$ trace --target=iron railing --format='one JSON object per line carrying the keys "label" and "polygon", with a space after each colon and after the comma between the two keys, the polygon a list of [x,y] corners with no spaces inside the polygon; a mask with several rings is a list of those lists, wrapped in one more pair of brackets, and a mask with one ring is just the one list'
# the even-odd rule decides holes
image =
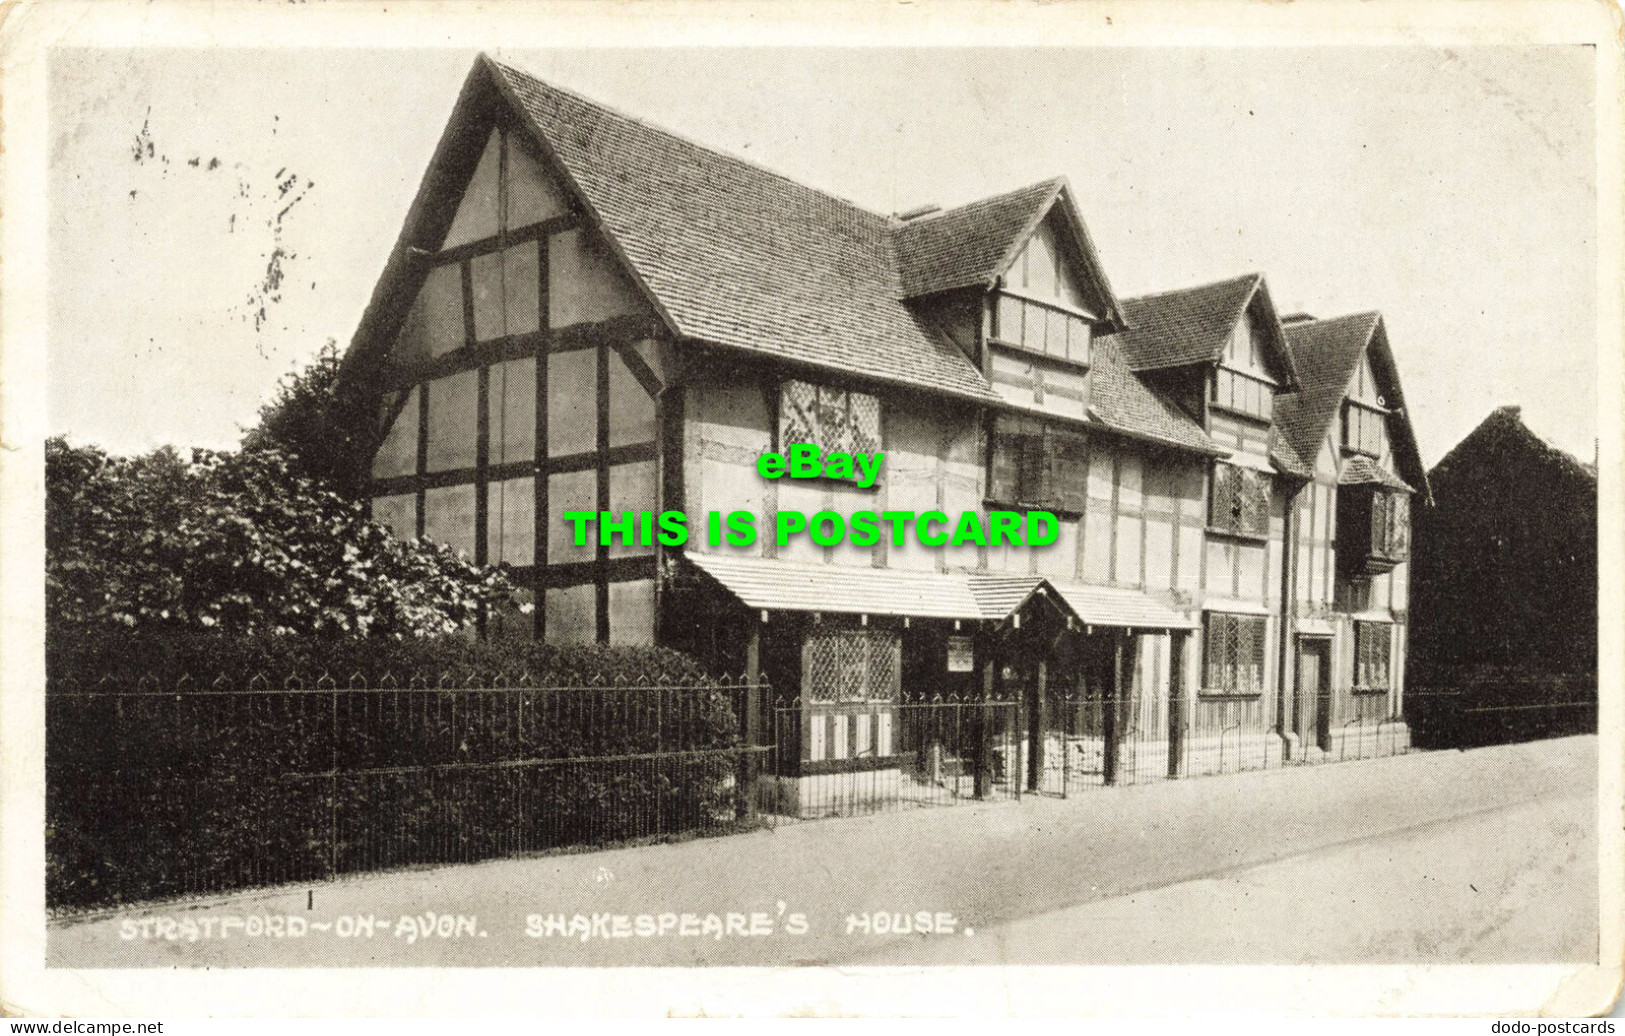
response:
{"label": "iron railing", "polygon": [[429,686],[341,688],[324,679],[325,686],[272,688],[256,687],[57,691],[47,694],[47,902],[55,908],[99,906],[163,897],[205,894],[249,886],[332,879],[342,874],[408,865],[454,863],[573,846],[732,830],[757,821],[751,776],[771,749],[742,744],[737,719],[747,699],[763,690],[742,682],[627,687]]}
{"label": "iron railing", "polygon": [[776,699],[772,705],[771,752],[756,799],[788,818],[851,815],[1019,798],[1024,788],[1015,762],[1020,749],[1021,708],[1018,702],[944,695],[888,701],[806,701],[800,698]]}

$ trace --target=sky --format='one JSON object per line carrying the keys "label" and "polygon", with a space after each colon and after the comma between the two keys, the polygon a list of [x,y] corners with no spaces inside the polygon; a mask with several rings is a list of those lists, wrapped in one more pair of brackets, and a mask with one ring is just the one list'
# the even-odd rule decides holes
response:
{"label": "sky", "polygon": [[[1279,310],[1325,316],[1376,309],[1384,313],[1425,462],[1431,466],[1496,406],[1516,403],[1535,432],[1588,461],[1597,431],[1594,51],[1588,47],[1436,48],[1197,48],[492,50],[505,61],[713,147],[746,157],[880,213],[958,203],[1062,174],[1068,176],[1115,292],[1124,297],[1263,271]],[[300,367],[329,339],[348,344],[476,52],[465,50],[215,50],[54,50],[50,60],[48,411],[50,431],[126,453],[163,445],[231,446],[285,373]]]}

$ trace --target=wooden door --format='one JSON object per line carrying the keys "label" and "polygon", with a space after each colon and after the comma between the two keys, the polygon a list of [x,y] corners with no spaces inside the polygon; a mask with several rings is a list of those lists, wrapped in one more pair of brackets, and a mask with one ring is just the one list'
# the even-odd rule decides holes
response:
{"label": "wooden door", "polygon": [[1305,749],[1311,742],[1323,750],[1330,750],[1330,738],[1331,702],[1330,698],[1329,641],[1322,639],[1307,639],[1300,642],[1298,673],[1298,722],[1297,732]]}

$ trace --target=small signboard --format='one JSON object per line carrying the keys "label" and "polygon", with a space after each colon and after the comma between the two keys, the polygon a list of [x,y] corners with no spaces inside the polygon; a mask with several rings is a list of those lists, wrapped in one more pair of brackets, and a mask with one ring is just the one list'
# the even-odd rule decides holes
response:
{"label": "small signboard", "polygon": [[974,670],[974,661],[973,638],[966,636],[952,636],[947,639],[947,672],[970,672]]}

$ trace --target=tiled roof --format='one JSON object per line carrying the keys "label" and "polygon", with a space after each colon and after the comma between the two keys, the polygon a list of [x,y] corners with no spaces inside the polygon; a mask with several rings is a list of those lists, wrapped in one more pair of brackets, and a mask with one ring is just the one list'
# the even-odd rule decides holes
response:
{"label": "tiled roof", "polygon": [[1008,193],[972,202],[958,208],[901,222],[893,233],[903,296],[915,297],[935,292],[977,285],[987,286],[1003,271],[1014,249],[1048,210],[1064,186],[1064,180],[1055,178]]}
{"label": "tiled roof", "polygon": [[1405,491],[1412,491],[1412,487],[1394,475],[1381,468],[1369,458],[1364,456],[1354,456],[1345,461],[1337,482],[1342,485],[1355,485],[1378,484],[1387,488]]}
{"label": "tiled roof", "polygon": [[982,610],[984,618],[997,620],[1008,616],[1022,604],[1044,580],[1037,576],[982,574],[971,574],[966,577],[969,590]]}
{"label": "tiled roof", "polygon": [[1301,456],[1280,427],[1280,401],[1282,397],[1278,397],[1275,408],[1276,421],[1271,424],[1268,445],[1268,455],[1280,471],[1304,478],[1313,478],[1313,463]]}
{"label": "tiled roof", "polygon": [[1378,313],[1369,312],[1328,319],[1293,323],[1286,326],[1287,340],[1296,365],[1300,387],[1298,391],[1277,396],[1274,409],[1275,419],[1287,442],[1302,460],[1310,460],[1318,454],[1320,443],[1336,417],[1345,392],[1364,348],[1374,332],[1380,317]]}
{"label": "tiled roof", "polygon": [[1092,386],[1090,416],[1110,428],[1132,435],[1150,438],[1214,454],[1224,453],[1205,433],[1198,422],[1175,404],[1152,390],[1131,371],[1114,336],[1098,339],[1091,344]]}
{"label": "tiled roof", "polygon": [[749,608],[755,609],[976,620],[986,616],[985,609],[972,592],[966,575],[806,563],[729,554],[688,553],[685,558],[717,581]]}
{"label": "tiled roof", "polygon": [[1084,623],[1103,626],[1154,629],[1193,629],[1197,623],[1141,591],[1064,582],[1049,581],[1054,590]]}
{"label": "tiled roof", "polygon": [[1131,327],[1114,336],[1121,346],[1132,370],[1139,371],[1218,361],[1244,309],[1263,279],[1255,273],[1201,286],[1159,293],[1122,301],[1122,307]]}
{"label": "tiled roof", "polygon": [[956,346],[927,327],[901,302],[888,219],[750,163],[704,147],[550,85],[500,63],[491,62],[630,265],[683,336],[980,399],[994,397],[980,373]]}
{"label": "tiled roof", "polygon": [[[1059,178],[937,215],[900,223],[740,159],[724,155],[486,58],[497,80],[521,110],[663,313],[684,337],[986,402],[1000,399],[974,364],[903,299],[916,292],[993,278],[1014,245],[1066,187]],[[1111,346],[1097,350],[1093,415],[1110,429],[1178,446],[1219,453],[1193,418],[1161,400],[1132,374]],[[1102,284],[1110,308],[1118,305]]]}
{"label": "tiled roof", "polygon": [[690,552],[683,555],[751,609],[947,619],[1005,619],[1035,592],[1047,593],[1085,624],[1153,629],[1193,628],[1197,623],[1141,591],[1054,581],[1035,576],[925,572],[787,561],[739,555]]}

